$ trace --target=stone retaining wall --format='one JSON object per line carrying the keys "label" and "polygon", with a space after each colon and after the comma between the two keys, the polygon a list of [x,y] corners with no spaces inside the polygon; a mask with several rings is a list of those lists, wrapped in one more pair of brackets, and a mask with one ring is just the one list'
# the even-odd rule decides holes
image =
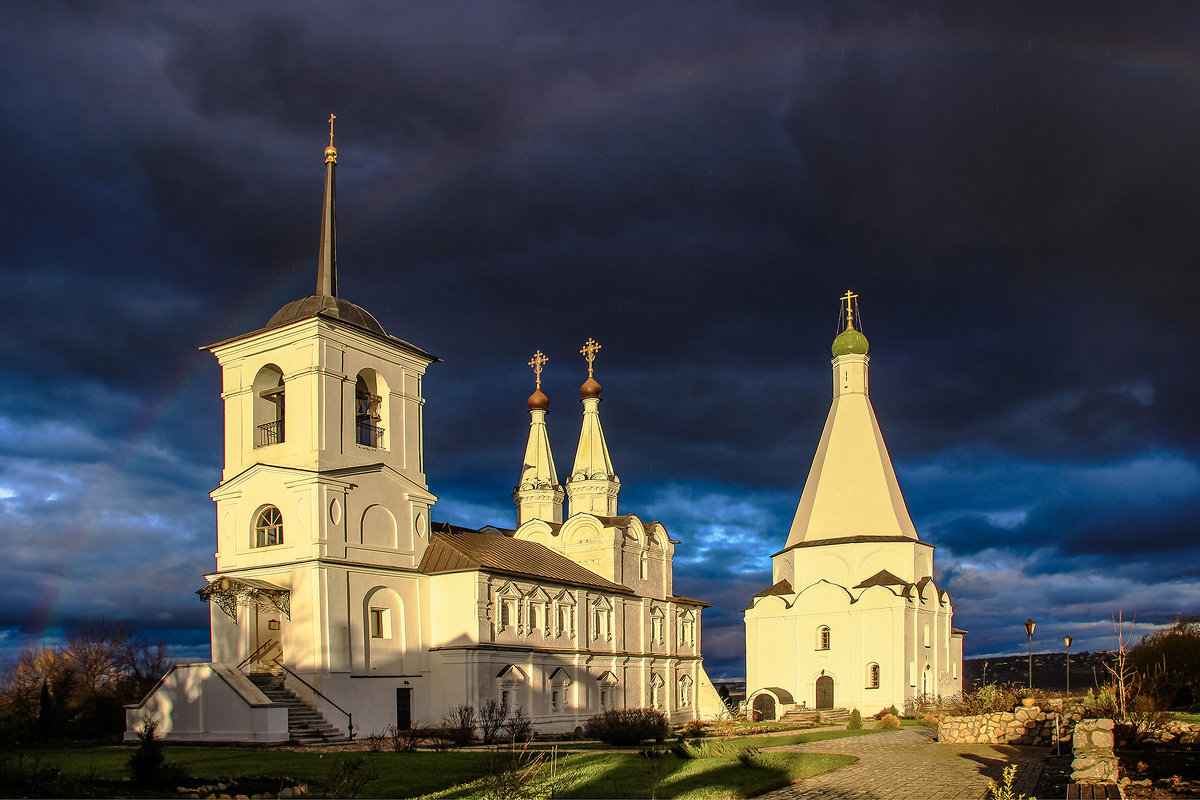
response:
{"label": "stone retaining wall", "polygon": [[953,743],[1009,744],[1049,746],[1054,743],[1056,719],[1060,741],[1070,741],[1072,728],[1083,716],[1077,712],[1059,713],[1055,711],[1043,711],[1039,706],[1027,707],[1021,706],[1010,712],[999,712],[975,716],[941,718],[938,725],[938,741]]}
{"label": "stone retaining wall", "polygon": [[1072,741],[1074,753],[1071,780],[1075,783],[1116,783],[1118,779],[1118,761],[1114,754],[1114,721],[1110,719],[1087,719],[1079,722],[1075,727]]}

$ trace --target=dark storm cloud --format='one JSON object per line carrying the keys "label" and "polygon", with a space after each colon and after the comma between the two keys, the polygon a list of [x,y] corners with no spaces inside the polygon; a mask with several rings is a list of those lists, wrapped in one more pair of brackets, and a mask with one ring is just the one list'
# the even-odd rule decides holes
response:
{"label": "dark storm cloud", "polygon": [[[426,462],[441,518],[465,524],[512,524],[511,494],[527,429],[525,361],[536,347],[549,354],[550,435],[565,474],[579,429],[580,344],[599,339],[604,421],[627,510],[661,519],[678,540],[676,590],[717,603],[705,616],[705,652],[715,673],[737,675],[744,605],[769,579],[769,555],[782,545],[829,405],[829,350],[842,291],[862,292],[862,327],[872,340],[872,396],[919,531],[938,547],[939,581],[953,593],[971,653],[1011,651],[1011,595],[1023,596],[1100,646],[1110,612],[1137,609],[1148,624],[1200,606],[1194,586],[1198,547],[1200,209],[1195,6],[728,4],[363,3],[297,4],[32,3],[10,10],[0,37],[0,116],[9,144],[0,259],[8,290],[0,349],[0,536],[11,547],[2,645],[44,624],[48,594],[59,617],[83,614],[94,595],[164,631],[203,628],[205,607],[187,591],[213,563],[210,491],[220,478],[220,375],[202,345],[257,328],[283,303],[312,291],[326,114],[338,113],[341,294],[373,311],[388,331],[444,357],[426,377]],[[126,580],[130,563],[172,577],[143,589]],[[67,532],[59,545],[27,547],[41,527]]]}

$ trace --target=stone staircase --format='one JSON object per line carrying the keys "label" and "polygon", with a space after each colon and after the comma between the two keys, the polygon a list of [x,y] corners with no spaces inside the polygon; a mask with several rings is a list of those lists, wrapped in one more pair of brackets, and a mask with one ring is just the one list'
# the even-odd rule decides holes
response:
{"label": "stone staircase", "polygon": [[808,708],[793,708],[780,717],[779,721],[785,723],[796,724],[808,727],[814,727],[818,725],[838,725],[848,722],[850,714],[849,709],[843,708],[826,709],[819,711]]}
{"label": "stone staircase", "polygon": [[294,744],[303,745],[317,745],[348,741],[347,736],[329,723],[322,715],[307,704],[285,686],[283,676],[267,672],[253,672],[246,675],[273,703],[286,706],[288,710],[288,721],[290,741]]}

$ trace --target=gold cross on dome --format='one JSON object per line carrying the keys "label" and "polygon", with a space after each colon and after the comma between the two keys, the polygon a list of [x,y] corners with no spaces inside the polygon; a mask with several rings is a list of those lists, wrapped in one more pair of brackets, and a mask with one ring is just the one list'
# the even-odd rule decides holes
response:
{"label": "gold cross on dome", "polygon": [[602,346],[589,337],[588,341],[579,352],[584,355],[588,363],[588,377],[593,378],[593,364],[596,352],[600,350]]}
{"label": "gold cross on dome", "polygon": [[330,117],[328,121],[330,126],[330,139],[329,146],[332,147],[334,139],[334,121],[337,116],[331,113]]}
{"label": "gold cross on dome", "polygon": [[541,378],[541,374],[543,370],[543,366],[548,362],[548,358],[539,349],[527,364],[533,368],[535,374],[536,388],[540,390]]}
{"label": "gold cross on dome", "polygon": [[847,317],[847,328],[853,328],[853,314],[852,301],[859,296],[848,289],[846,294],[839,299],[845,301]]}

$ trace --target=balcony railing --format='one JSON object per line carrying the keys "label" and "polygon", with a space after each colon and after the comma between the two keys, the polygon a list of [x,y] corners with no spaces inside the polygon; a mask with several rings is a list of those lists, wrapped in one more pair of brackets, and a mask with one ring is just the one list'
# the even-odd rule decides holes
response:
{"label": "balcony railing", "polygon": [[367,421],[357,421],[357,433],[356,440],[359,445],[380,449],[383,448],[384,434],[384,429]]}
{"label": "balcony railing", "polygon": [[284,436],[283,419],[258,425],[256,429],[256,436],[255,447],[263,447],[280,443],[284,441]]}

